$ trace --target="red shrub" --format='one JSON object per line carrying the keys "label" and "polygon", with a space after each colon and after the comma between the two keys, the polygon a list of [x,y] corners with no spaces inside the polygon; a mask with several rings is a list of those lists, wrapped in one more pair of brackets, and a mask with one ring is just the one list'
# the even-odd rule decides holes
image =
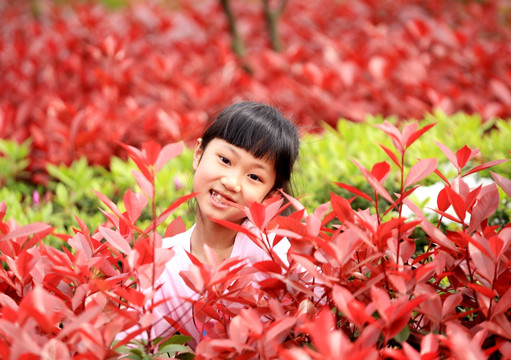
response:
{"label": "red shrub", "polygon": [[[282,200],[253,205],[245,210],[259,230],[248,235],[271,255],[273,260],[254,264],[254,270],[266,273],[269,277],[255,286],[243,280],[248,269],[237,266],[237,258],[207,266],[197,263],[181,276],[202,296],[194,305],[196,323],[208,330],[195,351],[196,359],[243,358],[321,359],[376,358],[410,359],[465,358],[484,359],[492,354],[511,359],[511,323],[510,256],[511,226],[493,226],[487,221],[499,204],[499,187],[511,197],[511,180],[492,172],[495,183],[470,189],[463,179],[467,175],[506,161],[500,160],[470,168],[470,160],[479,151],[464,147],[455,153],[438,143],[458,172],[458,177],[449,181],[437,168],[436,159],[421,159],[410,165],[406,151],[429,127],[418,129],[416,123],[410,123],[401,131],[386,122],[379,127],[392,138],[395,149],[384,148],[397,169],[404,185],[397,194],[389,194],[383,185],[393,167],[386,163],[376,164],[371,171],[359,166],[374,191],[373,197],[345,184],[338,184],[373,204],[367,209],[352,209],[349,200],[333,194],[330,202],[308,213],[297,200],[286,196],[297,210],[289,216],[281,216]],[[125,213],[103,195],[97,194],[110,210],[104,212],[109,221],[91,234],[78,218],[79,228],[67,240],[73,251],[46,247],[39,240],[53,231],[48,225],[36,223],[21,227],[4,220],[5,206],[0,206],[0,247],[3,266],[0,270],[0,353],[3,358],[35,357],[39,354],[64,358],[103,358],[115,355],[112,345],[116,334],[127,330],[126,342],[143,331],[150,335],[151,309],[144,307],[151,295],[138,290],[152,284],[173,251],[160,249],[161,237],[154,229],[181,203],[193,195],[179,199],[160,215],[153,213],[153,224],[141,230],[136,224],[148,200],[154,204],[154,175],[161,167],[181,150],[180,145],[172,144],[162,148],[154,143],[145,143],[142,150],[124,146],[141,171],[134,174],[144,194],[128,191],[124,197]],[[437,214],[453,222],[446,231],[430,221],[408,197],[424,178],[434,172],[446,183],[438,197]],[[291,243],[287,264],[273,253],[273,244],[285,235]],[[169,236],[183,230],[176,219],[164,232]],[[146,353],[156,353],[160,343],[151,341],[143,348]],[[416,214],[409,218],[404,217],[403,204]],[[139,330],[128,330],[136,323]],[[237,229],[237,225],[224,223]]]}
{"label": "red shrub", "polygon": [[[233,1],[247,49],[246,57],[239,59],[232,53],[228,26],[218,1],[206,0],[194,5],[182,0],[178,10],[139,2],[129,7],[113,12],[87,2],[69,2],[70,6],[56,6],[50,1],[23,2],[11,0],[0,6],[0,137],[20,140],[33,137],[31,172],[35,181],[42,181],[46,163],[68,163],[82,155],[91,162],[108,166],[110,157],[123,154],[117,145],[119,141],[137,146],[150,139],[162,144],[179,140],[194,141],[210,113],[241,97],[274,102],[292,115],[305,131],[318,130],[322,120],[334,125],[340,117],[362,122],[367,114],[395,115],[399,118],[422,118],[425,112],[440,109],[450,114],[459,111],[480,113],[483,118],[510,117],[511,101],[511,36],[505,20],[509,13],[498,1],[328,1],[297,0],[289,3],[279,23],[279,31],[286,48],[280,54],[270,50],[259,2]],[[251,75],[244,70],[242,64],[251,69]]]}

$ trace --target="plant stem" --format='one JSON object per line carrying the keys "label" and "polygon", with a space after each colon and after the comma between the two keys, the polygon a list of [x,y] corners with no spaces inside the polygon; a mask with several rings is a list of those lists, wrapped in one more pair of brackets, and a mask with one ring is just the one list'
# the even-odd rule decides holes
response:
{"label": "plant stem", "polygon": [[271,45],[273,50],[278,51],[282,51],[282,42],[279,36],[277,27],[278,19],[281,15],[284,9],[287,4],[288,0],[281,0],[277,10],[273,11],[270,9],[269,0],[263,0],[263,8],[266,20],[268,32],[269,33]]}
{"label": "plant stem", "polygon": [[224,12],[227,17],[232,38],[232,48],[235,54],[239,57],[243,56],[245,52],[245,48],[243,40],[239,34],[237,26],[236,19],[233,13],[230,5],[229,0],[220,0],[222,7]]}

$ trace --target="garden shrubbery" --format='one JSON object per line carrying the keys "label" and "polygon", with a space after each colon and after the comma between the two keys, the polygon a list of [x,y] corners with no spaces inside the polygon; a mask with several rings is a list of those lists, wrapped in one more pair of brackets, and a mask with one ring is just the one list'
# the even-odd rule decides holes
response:
{"label": "garden shrubbery", "polygon": [[[505,24],[511,12],[499,1],[290,1],[278,23],[284,47],[280,53],[270,49],[259,2],[231,1],[247,46],[244,57],[233,55],[229,30],[218,1],[158,3],[134,2],[113,12],[93,2],[7,1],[0,6],[0,241],[0,358],[106,359],[127,356],[131,358],[262,359],[432,359],[436,358],[511,359],[511,228],[508,221],[511,211],[510,122],[501,119],[511,117],[511,35]],[[295,197],[284,194],[288,202],[276,199],[245,209],[259,231],[246,234],[275,259],[242,268],[234,258],[208,266],[198,263],[182,275],[202,298],[194,301],[195,321],[208,332],[193,351],[185,333],[162,339],[135,340],[140,331],[150,335],[152,310],[147,304],[151,295],[140,290],[151,284],[173,252],[159,248],[162,237],[177,234],[192,224],[191,146],[209,115],[234,100],[246,97],[278,104],[302,129],[302,146],[295,178]],[[287,264],[273,254],[272,235],[291,240]],[[250,270],[265,272],[269,278],[254,285],[246,278]],[[119,343],[117,335],[125,330],[129,336]],[[292,210],[289,216],[280,212],[288,205]]]}
{"label": "garden shrubbery", "polygon": [[[155,212],[156,174],[164,163],[177,155],[183,144],[170,144],[163,150],[154,143],[146,143],[141,150],[126,146],[137,167],[135,177],[143,192],[126,191],[122,197],[123,210],[101,193],[97,193],[106,210],[102,211],[108,221],[92,230],[78,217],[76,229],[66,239],[68,246],[61,249],[48,246],[41,241],[54,230],[43,221],[21,226],[5,218],[6,202],[0,204],[1,295],[0,352],[3,358],[57,357],[62,358],[107,358],[128,355],[132,358],[175,356],[184,358],[211,359],[223,358],[346,359],[356,356],[367,358],[466,358],[483,359],[489,356],[511,359],[509,310],[511,305],[510,224],[491,225],[487,220],[499,208],[500,198],[511,195],[511,180],[491,171],[492,183],[471,188],[464,179],[469,175],[504,164],[506,158],[474,165],[480,150],[465,147],[452,151],[443,144],[436,144],[452,165],[440,169],[436,158],[410,159],[409,154],[414,144],[434,123],[420,128],[413,122],[399,130],[387,121],[376,126],[390,137],[392,145],[380,147],[389,159],[367,168],[354,160],[355,165],[373,190],[369,195],[347,183],[337,182],[338,186],[354,195],[348,199],[332,193],[329,201],[311,210],[304,208],[298,200],[288,197],[295,211],[290,216],[281,216],[282,200],[275,199],[262,205],[255,204],[245,210],[259,230],[248,235],[275,259],[255,264],[254,269],[270,276],[255,287],[243,279],[250,274],[233,259],[207,266],[197,263],[182,275],[202,297],[194,302],[195,322],[209,333],[199,343],[195,352],[186,346],[186,333],[166,339],[135,340],[130,336],[117,343],[115,334],[139,325],[133,335],[150,330],[151,308],[144,307],[150,295],[142,291],[162,269],[173,252],[159,248],[163,234],[170,236],[184,230],[184,223],[178,218],[158,229],[189,196],[178,198],[161,212]],[[424,179],[433,173],[440,178],[444,186],[436,198],[435,213],[451,222],[449,229],[443,229],[438,219],[431,222],[410,197]],[[287,264],[273,254],[272,233],[286,237],[292,242]],[[366,208],[353,210],[352,203],[359,196],[370,205]],[[402,185],[387,192],[386,181],[396,176]],[[138,221],[145,214],[150,214],[150,223]],[[412,215],[405,216],[404,208],[411,209]]]}

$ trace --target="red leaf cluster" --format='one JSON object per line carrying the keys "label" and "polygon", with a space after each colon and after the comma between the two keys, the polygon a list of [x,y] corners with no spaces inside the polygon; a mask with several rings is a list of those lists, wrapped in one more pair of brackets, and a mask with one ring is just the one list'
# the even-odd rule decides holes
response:
{"label": "red leaf cluster", "polygon": [[139,1],[123,9],[110,11],[91,2],[71,2],[58,6],[50,1],[29,2],[8,0],[0,8],[0,137],[21,140],[33,138],[31,169],[35,181],[45,181],[40,175],[47,163],[68,163],[84,155],[92,163],[108,165],[111,155],[123,155],[118,142],[138,147],[150,139],[162,144],[180,140],[195,140],[210,113],[242,97],[276,103],[286,112],[292,113],[297,123],[307,131],[318,130],[322,121],[334,125],[340,117],[362,122],[368,113],[418,119],[438,108],[449,114],[459,111],[480,113],[484,119],[511,116],[511,36],[506,20],[510,13],[504,2],[495,1],[377,0],[319,1],[297,0],[289,3],[278,22],[278,30],[285,47],[280,54],[271,50],[259,2],[233,1],[233,6],[247,50],[243,58],[237,58],[231,50],[231,35],[219,1],[175,2],[174,8]]}
{"label": "red leaf cluster", "polygon": [[[210,265],[204,265],[191,255],[193,265],[181,274],[187,285],[200,295],[193,301],[194,321],[203,334],[195,349],[195,359],[274,359],[350,359],[354,357],[377,359],[487,358],[492,355],[511,360],[511,261],[511,226],[493,225],[487,220],[495,212],[499,199],[498,185],[509,196],[511,181],[493,172],[494,183],[471,189],[464,180],[465,176],[497,164],[493,162],[471,168],[470,157],[479,151],[463,147],[454,154],[447,148],[440,146],[458,171],[458,176],[450,180],[439,171],[433,161],[418,160],[412,167],[405,167],[407,148],[427,130],[408,123],[402,131],[386,122],[380,128],[394,139],[394,149],[384,148],[396,167],[385,163],[376,164],[371,171],[358,166],[375,192],[369,195],[345,184],[338,184],[371,202],[369,209],[353,209],[348,200],[334,194],[329,202],[308,213],[297,200],[284,194],[290,204],[276,198],[243,209],[257,227],[251,230],[224,222],[225,226],[245,232],[259,246],[267,251],[271,259],[248,267],[235,257],[218,263],[213,253],[207,254]],[[5,358],[59,357],[65,359],[118,357],[114,350],[144,334],[147,339],[142,351],[156,356],[161,343],[151,337],[151,326],[156,321],[166,321],[178,328],[180,319],[155,319],[152,309],[150,289],[172,255],[172,250],[161,248],[161,237],[155,230],[178,205],[194,194],[177,200],[161,214],[153,214],[153,223],[141,230],[136,224],[147,202],[154,203],[153,191],[147,191],[147,197],[128,191],[124,197],[124,212],[104,196],[98,194],[109,210],[104,212],[108,221],[91,234],[80,219],[74,235],[66,237],[69,247],[58,249],[45,246],[40,240],[52,232],[52,227],[40,222],[21,227],[12,221],[5,221],[5,204],[0,204],[0,355]],[[445,184],[438,196],[438,214],[453,222],[446,232],[430,221],[410,199],[420,180],[435,172]],[[124,145],[138,167],[140,177],[154,187],[154,176],[162,164],[178,153],[181,145],[175,144],[163,148],[147,142],[141,149]],[[395,167],[404,187],[392,195],[384,188],[385,180]],[[285,237],[291,246],[286,259],[280,259],[273,247]],[[174,220],[164,232],[170,236],[182,230],[180,221]],[[402,216],[404,204],[416,214],[409,218]],[[296,210],[285,217],[281,210],[290,205]],[[254,272],[265,274],[263,280],[252,282]],[[121,331],[125,335],[119,344],[114,341]]]}

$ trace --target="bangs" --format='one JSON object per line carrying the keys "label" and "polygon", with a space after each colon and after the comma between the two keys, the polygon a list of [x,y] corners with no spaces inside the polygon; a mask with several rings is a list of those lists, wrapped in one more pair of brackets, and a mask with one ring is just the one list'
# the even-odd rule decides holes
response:
{"label": "bangs", "polygon": [[255,157],[259,159],[263,158],[274,164],[278,158],[283,156],[288,146],[284,145],[279,139],[280,138],[274,129],[270,128],[267,123],[264,123],[242,118],[231,118],[227,123],[220,137],[229,143],[245,150],[250,153]]}

